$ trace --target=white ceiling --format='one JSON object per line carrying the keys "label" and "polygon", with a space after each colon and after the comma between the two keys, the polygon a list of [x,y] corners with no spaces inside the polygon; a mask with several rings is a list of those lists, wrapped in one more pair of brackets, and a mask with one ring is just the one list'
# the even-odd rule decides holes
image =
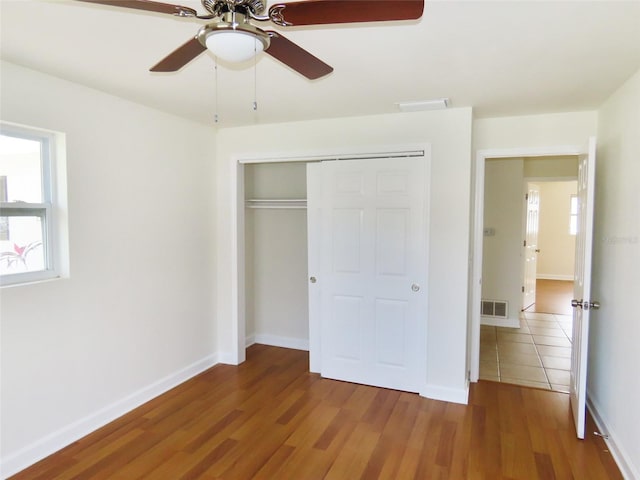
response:
{"label": "white ceiling", "polygon": [[[68,0],[0,0],[1,58],[197,121],[212,124],[217,109],[221,127],[322,118],[395,112],[397,102],[449,97],[453,107],[473,106],[475,115],[482,117],[586,110],[595,108],[640,67],[640,1],[496,1],[427,1],[421,21],[276,29],[336,69],[327,77],[311,82],[263,53],[256,62],[240,65],[219,64],[216,78],[214,58],[207,52],[175,74],[150,73],[147,69],[194,35],[203,21]],[[198,0],[176,1],[204,13]],[[253,111],[254,90],[257,94],[258,110]]]}

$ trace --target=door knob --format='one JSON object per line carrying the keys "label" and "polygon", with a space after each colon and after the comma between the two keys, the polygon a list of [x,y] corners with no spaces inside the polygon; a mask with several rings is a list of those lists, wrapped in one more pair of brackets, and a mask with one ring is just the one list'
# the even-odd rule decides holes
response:
{"label": "door knob", "polygon": [[312,283],[316,283],[317,281],[316,277],[312,276],[311,276],[309,280],[311,284]]}
{"label": "door knob", "polygon": [[413,285],[412,283],[411,290],[414,292],[418,292],[420,289],[420,285],[419,285],[415,283]]}
{"label": "door knob", "polygon": [[592,302],[584,300],[571,299],[571,306],[575,308],[579,307],[583,309],[584,310],[594,309],[596,310],[600,308],[600,303],[596,301]]}

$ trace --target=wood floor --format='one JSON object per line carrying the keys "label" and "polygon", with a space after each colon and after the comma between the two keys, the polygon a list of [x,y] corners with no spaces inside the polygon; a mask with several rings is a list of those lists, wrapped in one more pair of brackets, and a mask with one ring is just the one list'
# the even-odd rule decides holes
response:
{"label": "wood floor", "polygon": [[527,312],[559,314],[564,315],[572,315],[571,299],[573,298],[573,281],[548,280],[538,279],[536,282],[536,294],[535,303],[530,307],[526,309]]}
{"label": "wood floor", "polygon": [[[575,438],[566,394],[483,381],[472,385],[467,406],[426,399],[418,395],[323,379],[309,372],[307,352],[255,345],[248,349],[246,363],[238,367],[218,365],[11,478],[16,479],[162,479],[279,479],[303,480],[322,479],[546,479],[622,479],[602,440],[590,434],[584,442]],[[595,429],[589,418],[588,433]]]}

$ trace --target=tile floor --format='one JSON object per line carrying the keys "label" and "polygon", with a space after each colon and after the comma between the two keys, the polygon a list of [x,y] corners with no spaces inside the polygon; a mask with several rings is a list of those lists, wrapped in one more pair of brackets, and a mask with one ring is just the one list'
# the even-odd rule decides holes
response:
{"label": "tile floor", "polygon": [[520,328],[506,328],[481,325],[480,371],[480,378],[483,379],[535,387],[564,392],[569,392],[570,377],[572,318],[568,315],[522,312],[520,322]]}

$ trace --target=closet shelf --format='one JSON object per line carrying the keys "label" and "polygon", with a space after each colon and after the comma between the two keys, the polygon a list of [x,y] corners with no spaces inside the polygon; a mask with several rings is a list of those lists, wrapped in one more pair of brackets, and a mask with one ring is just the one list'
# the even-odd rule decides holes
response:
{"label": "closet shelf", "polygon": [[245,199],[245,207],[255,209],[306,209],[307,205],[307,199]]}

